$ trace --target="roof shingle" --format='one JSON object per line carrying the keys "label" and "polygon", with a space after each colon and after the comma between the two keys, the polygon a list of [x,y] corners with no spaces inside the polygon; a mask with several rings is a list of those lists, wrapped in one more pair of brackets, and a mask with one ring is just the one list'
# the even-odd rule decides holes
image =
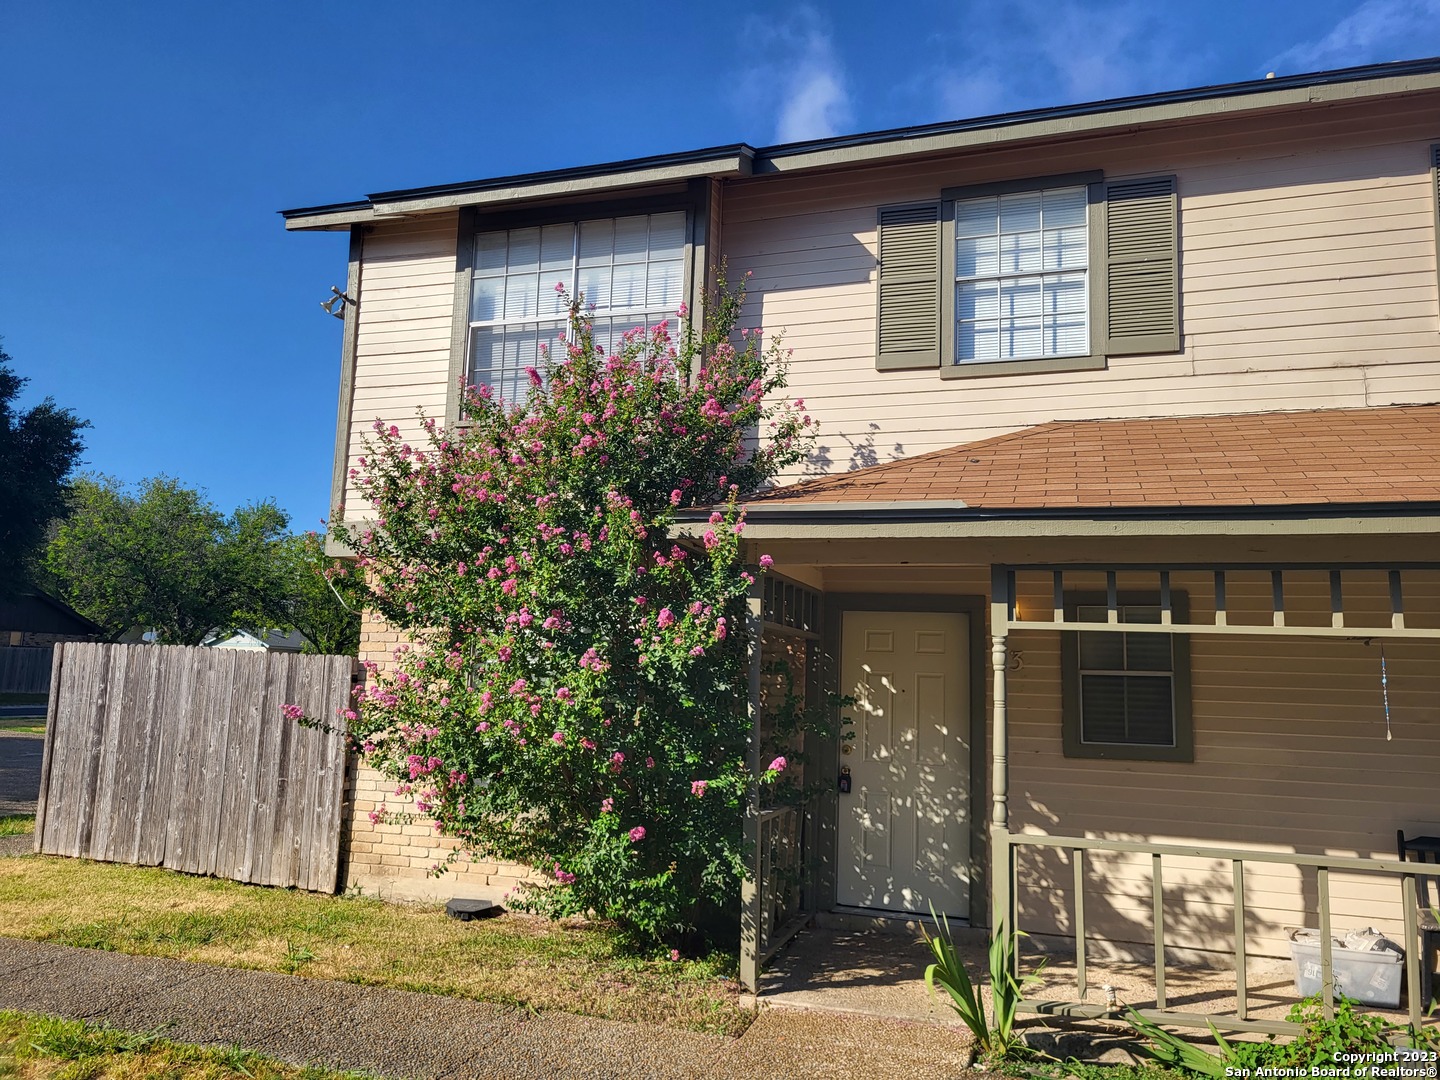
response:
{"label": "roof shingle", "polygon": [[994,438],[776,489],[750,501],[757,509],[832,503],[958,502],[975,509],[1267,506],[1440,502],[1440,404],[1376,408],[1144,419],[1052,422]]}

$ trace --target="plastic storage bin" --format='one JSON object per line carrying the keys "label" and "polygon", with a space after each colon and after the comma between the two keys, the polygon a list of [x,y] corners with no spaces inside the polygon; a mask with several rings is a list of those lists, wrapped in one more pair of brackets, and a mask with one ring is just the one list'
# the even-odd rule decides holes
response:
{"label": "plastic storage bin", "polygon": [[[1404,971],[1404,955],[1398,946],[1378,935],[1352,934],[1347,937],[1368,944],[1366,951],[1346,946],[1346,941],[1333,937],[1332,966],[1336,993],[1362,1003],[1393,1008],[1399,1007]],[[1295,969],[1295,989],[1302,998],[1321,994],[1321,939],[1319,930],[1307,928],[1290,932],[1291,954]]]}

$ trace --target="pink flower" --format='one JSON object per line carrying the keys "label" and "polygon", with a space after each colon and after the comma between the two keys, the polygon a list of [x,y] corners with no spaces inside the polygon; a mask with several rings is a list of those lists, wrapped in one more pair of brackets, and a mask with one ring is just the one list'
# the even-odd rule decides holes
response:
{"label": "pink flower", "polygon": [[601,802],[601,812],[606,814],[613,812],[613,798],[607,797]]}
{"label": "pink flower", "polygon": [[678,962],[681,957],[680,951],[677,949],[672,949],[670,952],[670,958],[672,962]]}
{"label": "pink flower", "polygon": [[774,559],[769,554],[762,554],[759,559],[759,564],[762,569],[768,569],[774,566]]}
{"label": "pink flower", "polygon": [[562,869],[558,862],[554,864],[554,876],[559,883],[567,885],[573,883],[576,879],[576,875]]}
{"label": "pink flower", "polygon": [[674,624],[675,620],[675,616],[669,608],[665,606],[659,613],[657,621],[660,628],[666,628]]}
{"label": "pink flower", "polygon": [[292,704],[283,704],[281,711],[285,718],[294,721],[300,720],[304,715],[304,711],[302,707]]}
{"label": "pink flower", "polygon": [[769,764],[768,771],[778,772],[782,772],[787,768],[788,764],[786,757],[782,756],[778,756]]}
{"label": "pink flower", "polygon": [[642,826],[636,826],[629,831],[629,837],[632,843],[637,843],[645,838],[646,834],[646,829]]}
{"label": "pink flower", "polygon": [[646,757],[646,765],[648,769],[653,769],[655,766],[655,761],[653,757]]}
{"label": "pink flower", "polygon": [[704,796],[708,787],[708,782],[703,780],[692,781],[691,787],[692,795],[698,799]]}
{"label": "pink flower", "polygon": [[553,742],[558,745],[563,745],[565,740],[565,736],[563,732],[555,731],[551,737]]}

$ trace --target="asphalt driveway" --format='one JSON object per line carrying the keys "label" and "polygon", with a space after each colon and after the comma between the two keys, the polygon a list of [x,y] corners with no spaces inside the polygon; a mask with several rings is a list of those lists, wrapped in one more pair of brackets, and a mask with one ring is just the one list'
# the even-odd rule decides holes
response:
{"label": "asphalt driveway", "polygon": [[36,810],[39,789],[44,740],[42,735],[28,733],[10,732],[0,729],[0,816],[33,815]]}

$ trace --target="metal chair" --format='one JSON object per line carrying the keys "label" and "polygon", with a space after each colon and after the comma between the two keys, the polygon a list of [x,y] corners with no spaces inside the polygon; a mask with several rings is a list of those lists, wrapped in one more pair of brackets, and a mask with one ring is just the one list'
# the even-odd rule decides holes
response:
{"label": "metal chair", "polygon": [[[1417,923],[1421,957],[1420,971],[1421,977],[1422,1006],[1428,1009],[1433,999],[1433,984],[1436,955],[1440,952],[1440,914],[1432,903],[1431,894],[1432,878],[1428,875],[1416,875],[1416,892],[1418,904]],[[1440,864],[1440,836],[1416,836],[1407,840],[1403,830],[1397,830],[1397,848],[1399,860]]]}

